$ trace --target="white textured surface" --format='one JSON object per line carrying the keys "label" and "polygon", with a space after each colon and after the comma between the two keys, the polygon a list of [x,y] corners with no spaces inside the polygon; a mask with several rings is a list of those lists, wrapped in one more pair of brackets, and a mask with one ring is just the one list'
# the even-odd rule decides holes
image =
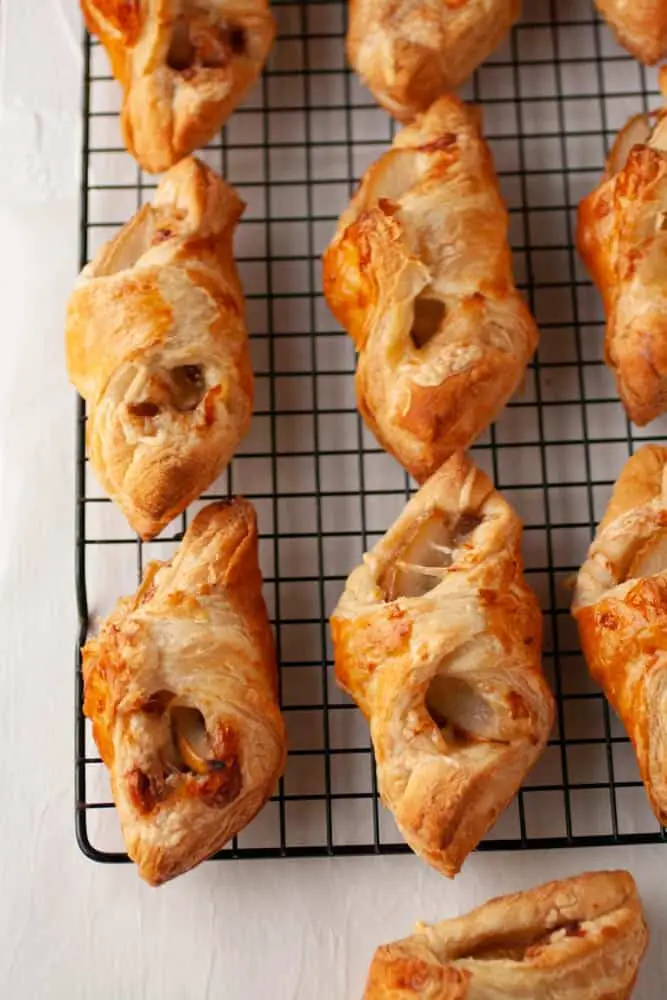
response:
{"label": "white textured surface", "polygon": [[474,856],[455,883],[447,883],[413,858],[211,864],[156,892],[141,885],[130,867],[96,867],[82,858],[74,842],[72,811],[72,658],[75,627],[73,600],[73,397],[62,368],[62,310],[76,267],[78,230],[79,24],[74,1],[7,0],[1,5],[3,59],[0,78],[0,278],[3,360],[0,366],[0,508],[4,542],[0,554],[0,622],[3,639],[0,661],[0,729],[6,740],[0,762],[0,996],[75,1000],[79,997],[170,1000],[260,1000],[351,1000],[358,997],[372,949],[380,942],[406,933],[416,918],[435,919],[462,911],[492,895],[589,868],[625,865],[639,880],[654,938],[636,998],[658,1000],[667,981],[667,956],[661,945],[667,926],[664,848]]}

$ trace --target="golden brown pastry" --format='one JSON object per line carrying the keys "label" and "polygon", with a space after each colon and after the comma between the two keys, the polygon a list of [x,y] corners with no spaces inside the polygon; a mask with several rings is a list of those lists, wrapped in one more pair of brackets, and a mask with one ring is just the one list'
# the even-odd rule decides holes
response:
{"label": "golden brown pastry", "polygon": [[93,724],[93,733],[103,761],[110,770],[112,790],[129,856],[137,863],[140,875],[154,886],[188,870],[219,849],[250,822],[272,793],[285,762],[285,733],[277,702],[277,673],[272,636],[262,595],[262,580],[258,564],[256,519],[253,506],[242,498],[208,505],[194,519],[171,563],[151,563],[135,596],[120,599],[98,634],[83,647],[84,711]]}
{"label": "golden brown pastry", "polygon": [[440,99],[424,116],[396,136],[392,149],[367,171],[358,192],[339,221],[337,232],[324,257],[324,291],[331,310],[353,339],[359,355],[356,381],[359,410],[381,444],[420,482],[428,478],[454,450],[466,447],[495,417],[519,385],[537,342],[536,325],[513,283],[507,236],[507,211],[499,192],[490,153],[482,137],[477,113],[452,96]]}
{"label": "golden brown pastry", "polygon": [[667,825],[667,660],[664,653],[667,634],[667,449],[649,444],[628,460],[620,475],[604,517],[578,575],[573,605],[584,654],[591,672],[622,721],[633,743],[642,778],[653,809],[662,825]]}
{"label": "golden brown pastry", "polygon": [[631,996],[648,938],[640,899],[632,875],[623,871],[601,871],[547,884],[532,890],[491,900],[468,914],[433,925],[419,924],[413,936],[380,948],[375,952],[364,996],[366,1000],[626,1000]]}
{"label": "golden brown pastry", "polygon": [[606,172],[599,187],[582,201],[579,208],[578,231],[579,250],[603,298],[607,320],[605,347],[606,361],[615,372],[619,393],[630,419],[641,427],[667,410],[667,295],[665,289],[665,256],[667,248],[667,113],[663,111],[651,116],[639,115],[631,119],[619,135],[608,159]]}
{"label": "golden brown pastry", "polygon": [[667,0],[596,0],[597,6],[614,31],[620,43],[642,62],[651,65],[656,63],[667,54]]}
{"label": "golden brown pastry", "polygon": [[443,873],[452,877],[512,797],[545,745],[552,723],[553,699],[540,669],[542,618],[537,600],[522,578],[521,525],[516,514],[487,478],[461,453],[457,453],[421,488],[392,527],[350,576],[331,621],[337,679],[369,720],[381,796],[411,848]]}
{"label": "golden brown pastry", "polygon": [[381,105],[401,121],[409,121],[418,113],[426,110],[438,97],[462,84],[500,43],[520,14],[520,0],[349,0],[348,60]]}
{"label": "golden brown pastry", "polygon": [[210,484],[230,460],[251,419],[253,385],[243,295],[232,253],[233,232],[244,207],[234,191],[204,164],[190,158],[171,169],[159,185],[153,205],[145,205],[83,271],[69,302],[66,325],[66,350],[70,378],[87,403],[87,445],[91,464],[102,486],[121,507],[133,528],[145,539],[154,536]]}
{"label": "golden brown pastry", "polygon": [[271,47],[276,29],[267,0],[80,0],[88,29],[99,37],[109,56],[113,73],[123,88],[122,136],[129,151],[146,171],[162,172],[198,148],[205,146],[229,117],[258,76]]}

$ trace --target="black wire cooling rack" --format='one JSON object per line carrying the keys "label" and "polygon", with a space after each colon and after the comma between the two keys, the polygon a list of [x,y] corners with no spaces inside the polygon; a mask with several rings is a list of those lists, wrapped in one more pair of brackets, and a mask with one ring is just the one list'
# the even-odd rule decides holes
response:
{"label": "black wire cooling rack", "polygon": [[[265,76],[203,156],[231,182],[249,204],[235,246],[246,293],[256,379],[256,410],[250,434],[229,470],[200,501],[242,491],[257,506],[266,599],[275,625],[281,669],[281,700],[291,742],[287,770],[274,799],[220,857],[319,856],[407,852],[390,815],[379,804],[367,725],[334,683],[327,620],[350,569],[391,523],[410,493],[410,481],[362,427],[354,403],[352,344],[330,315],[322,298],[319,257],[360,175],[392,139],[392,123],[345,66],[344,2],[274,2],[280,33]],[[463,95],[483,105],[486,130],[510,212],[515,273],[541,328],[541,344],[520,395],[474,449],[475,457],[524,518],[525,567],[545,611],[545,667],[558,698],[557,724],[544,757],[480,849],[577,846],[658,841],[664,837],[648,808],[629,743],[603,698],[588,678],[569,611],[569,580],[580,564],[618,471],[638,440],[666,440],[667,421],[639,431],[626,420],[602,357],[603,320],[600,303],[572,246],[577,202],[598,180],[608,142],[630,114],[658,103],[655,78],[616,45],[609,30],[595,17],[591,0],[531,0],[507,44],[478,71]],[[156,185],[123,150],[118,131],[119,89],[110,76],[102,48],[85,38],[81,265],[131,216]],[[78,405],[77,515],[77,585],[82,643],[96,617],[106,614],[118,595],[134,590],[146,558],[170,558],[186,525],[186,515],[153,542],[141,543],[95,484],[84,455],[85,409]],[[104,769],[83,718],[80,666],[77,656],[76,707],[76,828],[81,849],[96,861],[126,861]]]}

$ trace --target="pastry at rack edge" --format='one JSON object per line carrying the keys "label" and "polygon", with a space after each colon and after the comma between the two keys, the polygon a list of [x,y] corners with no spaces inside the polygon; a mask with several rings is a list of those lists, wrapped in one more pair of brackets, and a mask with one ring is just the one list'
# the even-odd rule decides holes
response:
{"label": "pastry at rack edge", "polygon": [[453,876],[513,796],[546,744],[553,718],[553,698],[541,670],[542,615],[537,600],[524,581],[520,549],[521,527],[518,517],[488,479],[461,453],[457,453],[419,490],[390,529],[352,573],[331,619],[336,679],[350,693],[370,723],[381,796],[411,848],[445,875]]}
{"label": "pastry at rack edge", "polygon": [[600,684],[631,738],[651,806],[662,825],[667,825],[667,660],[664,652],[667,627],[667,449],[648,444],[628,460],[619,477],[607,510],[578,575],[572,610],[578,625],[583,651],[592,676]]}
{"label": "pastry at rack edge", "polygon": [[629,1000],[649,938],[640,900],[632,875],[623,871],[601,871],[553,882],[514,895],[495,898],[467,914],[432,925],[420,924],[412,936],[377,949],[371,965],[364,1000],[471,1000],[498,1000],[510,997],[514,1000]]}
{"label": "pastry at rack edge", "polygon": [[667,411],[667,294],[665,290],[665,257],[667,250],[667,112],[661,111],[650,116],[637,114],[620,132],[608,158],[605,174],[599,186],[584,199],[579,206],[577,240],[579,251],[602,295],[606,314],[605,359],[615,373],[619,392],[629,418],[640,427]]}
{"label": "pastry at rack edge", "polygon": [[615,33],[620,43],[639,60],[651,66],[667,55],[667,0],[596,0],[597,6]]}
{"label": "pastry at rack edge", "polygon": [[324,291],[330,309],[355,342],[358,355],[356,386],[359,411],[377,438],[419,482],[425,481],[455,449],[467,447],[495,418],[521,382],[537,341],[537,327],[513,282],[506,207],[500,195],[490,152],[481,135],[479,112],[451,96],[440,99],[417,122],[397,133],[392,148],[365,172],[360,188],[340,218],[335,236],[324,254]]}
{"label": "pastry at rack edge", "polygon": [[162,172],[197,149],[208,145],[258,76],[274,41],[275,25],[267,0],[145,0],[140,3],[125,0],[80,0],[88,29],[99,37],[108,53],[114,75],[124,89],[121,128],[127,149],[147,172]]}
{"label": "pastry at rack edge", "polygon": [[442,94],[458,88],[500,43],[520,14],[520,0],[398,0],[388,4],[385,0],[350,0],[347,51],[350,63],[376,98],[389,112],[402,121],[409,121],[418,113],[424,111]]}
{"label": "pastry at rack edge", "polygon": [[262,595],[262,579],[258,564],[256,515],[249,501],[237,499],[208,505],[195,517],[171,563],[150,563],[136,595],[120,599],[98,634],[83,647],[84,711],[93,724],[93,731],[102,759],[110,770],[112,790],[127,848],[143,879],[157,885],[191,868],[219,849],[250,822],[272,793],[285,762],[285,732],[277,701],[277,673],[272,635]]}
{"label": "pastry at rack edge", "polygon": [[158,186],[153,205],[145,205],[111,242],[104,246],[82,272],[69,302],[66,321],[66,348],[69,377],[87,403],[86,439],[90,462],[104,490],[119,504],[133,528],[144,538],[153,537],[207,488],[225,468],[251,422],[253,386],[243,295],[232,253],[233,233],[244,206],[232,188],[201,162],[188,158],[169,171]]}

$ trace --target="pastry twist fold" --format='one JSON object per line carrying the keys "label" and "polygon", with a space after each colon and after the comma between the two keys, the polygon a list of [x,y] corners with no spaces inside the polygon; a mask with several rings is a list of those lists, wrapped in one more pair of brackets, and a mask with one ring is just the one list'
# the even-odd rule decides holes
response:
{"label": "pastry twist fold", "polygon": [[433,925],[419,924],[413,936],[379,948],[373,959],[364,996],[365,1000],[536,1000],[629,1000],[648,939],[641,903],[632,875],[623,871],[602,871],[553,882],[525,892],[493,899],[468,914]]}
{"label": "pastry twist fold", "polygon": [[253,385],[243,295],[232,253],[233,232],[244,207],[234,191],[203,163],[189,158],[171,169],[159,185],[153,205],[145,205],[83,271],[69,302],[66,323],[66,350],[70,378],[87,403],[87,449],[92,466],[105,491],[119,504],[133,528],[145,539],[155,535],[216,479],[229,461],[251,420]]}
{"label": "pastry twist fold", "polygon": [[667,617],[667,448],[647,444],[630,459],[621,472],[608,507],[577,578],[573,609],[588,667],[622,721],[633,744],[642,778],[652,807],[660,823],[667,826]]}
{"label": "pastry twist fold", "polygon": [[333,240],[324,256],[324,291],[332,312],[354,340],[359,355],[356,382],[359,411],[380,442],[421,483],[455,450],[465,447],[487,427],[520,384],[538,339],[535,323],[513,283],[507,235],[508,221],[489,151],[481,135],[478,113],[452,96],[440,99],[422,118],[396,135],[392,148],[367,170],[358,192],[341,217]]}
{"label": "pastry twist fold", "polygon": [[667,252],[667,111],[650,116],[640,115],[633,118],[620,133],[608,159],[606,172],[600,185],[582,201],[579,208],[577,241],[580,252],[603,298],[607,320],[605,344],[605,359],[615,373],[620,396],[630,419],[641,427],[667,410],[667,293],[665,289],[665,256]]}
{"label": "pastry twist fold", "polygon": [[331,621],[337,681],[351,694],[370,723],[381,796],[411,848],[446,875],[454,875],[516,791],[545,746],[552,723],[553,700],[540,668],[542,617],[536,598],[523,580],[520,550],[521,526],[515,513],[486,477],[458,452],[411,499],[403,513],[350,577]]}
{"label": "pastry twist fold", "polygon": [[121,128],[127,149],[148,172],[162,172],[182,158],[207,144],[221,127],[258,76],[273,43],[275,28],[268,0],[80,0],[89,31],[100,37],[110,59],[113,73],[123,89]]}
{"label": "pastry twist fold", "polygon": [[277,702],[277,673],[272,636],[262,595],[262,580],[257,557],[257,528],[254,510],[249,502],[240,499],[207,505],[194,519],[171,563],[150,563],[136,595],[122,599],[83,650],[84,708],[102,758],[110,771],[112,790],[129,856],[137,863],[140,875],[153,885],[183,873],[213,853],[249,823],[271,794],[285,763],[285,732]]}
{"label": "pastry twist fold", "polygon": [[376,98],[389,112],[402,121],[410,121],[417,113],[425,111],[440,95],[458,88],[500,43],[520,14],[521,0],[386,0],[350,0],[347,48],[349,61]]}
{"label": "pastry twist fold", "polygon": [[614,31],[620,43],[642,62],[651,66],[667,55],[667,0],[596,0],[596,5]]}

